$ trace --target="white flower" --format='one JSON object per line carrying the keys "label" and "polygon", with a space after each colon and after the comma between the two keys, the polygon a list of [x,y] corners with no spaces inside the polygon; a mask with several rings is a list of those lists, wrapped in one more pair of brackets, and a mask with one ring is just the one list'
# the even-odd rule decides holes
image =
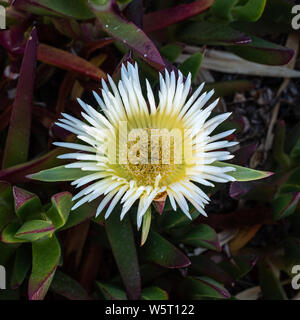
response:
{"label": "white flower", "polygon": [[[160,73],[159,103],[155,102],[154,93],[146,79],[147,100],[143,95],[139,79],[137,63],[134,66],[128,63],[127,68],[123,65],[121,71],[121,78],[117,87],[112,78],[108,76],[110,88],[102,80],[102,99],[95,92],[94,95],[103,112],[99,112],[79,99],[78,100],[84,111],[82,115],[86,123],[67,114],[62,114],[64,118],[59,120],[57,125],[73,133],[86,144],[58,142],[54,145],[77,150],[79,152],[66,154],[58,157],[64,159],[74,159],[78,161],[66,165],[66,168],[81,168],[87,175],[71,183],[77,187],[90,184],[72,198],[77,201],[72,210],[103,195],[104,197],[97,210],[96,216],[108,205],[105,215],[106,219],[119,201],[123,204],[121,219],[138,199],[137,224],[141,226],[143,216],[152,202],[163,195],[167,195],[174,210],[179,206],[190,219],[188,201],[201,213],[206,216],[204,209],[210,198],[201,190],[199,185],[214,186],[212,182],[224,183],[235,179],[227,173],[236,170],[232,167],[222,167],[214,166],[214,162],[228,160],[234,157],[227,151],[219,150],[232,146],[238,143],[221,140],[231,134],[232,130],[210,136],[216,127],[230,116],[229,112],[208,119],[219,100],[203,108],[213,95],[213,91],[201,94],[204,83],[188,98],[191,86],[191,75],[184,81],[180,71],[177,81],[174,72],[169,73],[166,69],[164,78]],[[163,129],[170,133],[173,128],[183,134],[179,139],[171,138],[169,144],[153,138],[159,129]],[[175,154],[180,148],[178,141],[181,141],[184,155],[179,152],[179,159]],[[135,134],[133,139],[125,135],[123,129]],[[163,160],[169,159],[168,163]]]}

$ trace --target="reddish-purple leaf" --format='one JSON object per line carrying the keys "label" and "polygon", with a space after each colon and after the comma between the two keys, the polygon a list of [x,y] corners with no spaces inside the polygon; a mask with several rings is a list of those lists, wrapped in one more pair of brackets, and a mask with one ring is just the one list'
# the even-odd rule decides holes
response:
{"label": "reddish-purple leaf", "polygon": [[29,145],[31,125],[32,109],[32,103],[34,84],[34,80],[38,43],[37,32],[34,26],[28,39],[21,68],[20,73],[20,77],[18,83],[16,96],[13,107],[11,116],[9,129],[4,152],[2,167],[4,168],[11,167],[26,161],[28,156]]}
{"label": "reddish-purple leaf", "polygon": [[238,200],[242,198],[246,200],[252,200],[260,202],[268,202],[273,200],[276,192],[278,191],[278,187],[273,183],[268,182],[252,181],[247,182],[233,182],[230,187],[230,196],[234,199]]}
{"label": "reddish-purple leaf", "polygon": [[20,24],[13,25],[7,30],[2,30],[0,33],[0,43],[11,55],[22,54],[23,54],[26,46],[26,42],[24,38],[24,33],[28,27],[28,23],[22,23]]}
{"label": "reddish-purple leaf", "polygon": [[85,54],[88,56],[95,51],[108,45],[112,44],[115,40],[111,38],[107,37],[100,40],[94,41],[92,41],[86,44],[84,50]]}
{"label": "reddish-purple leaf", "polygon": [[158,69],[164,69],[164,63],[162,58],[158,50],[148,36],[139,28],[133,23],[124,19],[124,18],[120,16],[116,8],[116,0],[108,0],[106,5],[98,5],[96,1],[90,0],[89,3],[90,8],[94,13],[105,31],[114,38],[120,40],[125,45],[132,49],[141,56],[141,58]]}
{"label": "reddish-purple leaf", "polygon": [[200,0],[187,4],[183,4],[178,6],[157,11],[146,14],[143,21],[144,29],[147,32],[151,32],[162,29],[168,26],[179,22],[199,14],[207,9],[213,4],[214,0]]}
{"label": "reddish-purple leaf", "polygon": [[[131,0],[129,1],[124,1],[123,0],[124,4],[120,3],[123,1],[118,1],[118,4],[121,11],[123,11],[127,18],[131,21],[137,26],[141,28],[143,27],[144,8],[144,4],[143,1],[137,0]],[[130,3],[125,3],[128,2]]]}
{"label": "reddish-purple leaf", "polygon": [[241,45],[232,46],[227,49],[231,51],[243,58],[247,60],[252,61],[258,63],[269,65],[285,65],[291,60],[294,55],[294,50],[280,45],[275,44],[253,36],[248,36],[251,38],[251,42]]}
{"label": "reddish-purple leaf", "polygon": [[[173,70],[175,74],[175,77],[178,78],[178,74],[179,70],[175,67],[177,66],[175,66],[166,59],[164,59],[165,67],[168,71],[170,74]],[[183,78],[184,82],[186,79],[186,78],[184,75]]]}
{"label": "reddish-purple leaf", "polygon": [[96,23],[90,22],[84,22],[80,23],[79,21],[73,19],[63,18],[52,18],[52,21],[57,30],[62,34],[66,36],[75,40],[81,41],[84,45],[95,42],[101,43],[103,40],[106,42],[108,38],[99,39],[99,28]]}
{"label": "reddish-purple leaf", "polygon": [[245,165],[252,156],[257,149],[258,145],[257,143],[256,143],[241,147],[240,149],[235,152],[234,153],[235,156],[233,160],[233,163],[239,165]]}
{"label": "reddish-purple leaf", "polygon": [[28,220],[34,218],[40,218],[41,207],[41,203],[39,198],[34,194],[18,187],[14,186],[13,188],[13,192],[15,207],[15,211],[19,218],[21,218],[24,222],[24,220]]}
{"label": "reddish-purple leaf", "polygon": [[[223,23],[218,23],[206,21],[189,22],[184,28],[178,28],[177,35],[177,39],[184,42],[197,45],[222,45],[227,46],[250,43],[251,39],[247,35],[239,31],[232,28],[228,25]],[[201,32],[198,31],[201,30]]]}
{"label": "reddish-purple leaf", "polygon": [[127,65],[127,63],[134,64],[134,60],[132,56],[132,52],[130,49],[122,58],[118,65],[116,67],[114,71],[112,76],[113,80],[117,83],[121,78],[121,70],[123,63],[126,67]]}
{"label": "reddish-purple leaf", "polygon": [[13,184],[17,184],[32,181],[27,175],[31,174],[60,165],[62,165],[62,160],[57,159],[58,155],[65,153],[65,149],[61,148],[56,148],[40,158],[6,169],[0,171],[0,180],[4,180]]}
{"label": "reddish-purple leaf", "polygon": [[237,200],[238,199],[252,189],[252,187],[249,183],[233,182],[230,185],[230,189],[229,193],[232,198]]}
{"label": "reddish-purple leaf", "polygon": [[15,210],[18,211],[21,206],[28,201],[29,201],[35,197],[36,197],[36,195],[18,187],[14,186],[13,188],[13,192],[15,203]]}
{"label": "reddish-purple leaf", "polygon": [[41,61],[48,64],[67,70],[78,73],[91,78],[98,81],[102,78],[106,79],[106,74],[102,70],[86,60],[80,57],[66,51],[44,44],[39,44],[38,49],[38,53],[37,58]]}

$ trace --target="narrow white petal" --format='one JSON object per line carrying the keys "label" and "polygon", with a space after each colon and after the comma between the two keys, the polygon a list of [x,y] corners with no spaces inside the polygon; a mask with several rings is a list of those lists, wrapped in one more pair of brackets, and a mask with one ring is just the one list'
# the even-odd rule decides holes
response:
{"label": "narrow white petal", "polygon": [[79,150],[82,151],[91,152],[95,152],[97,151],[93,148],[92,147],[80,144],[73,143],[61,142],[53,142],[53,145],[60,147],[66,148]]}
{"label": "narrow white petal", "polygon": [[121,188],[115,196],[111,202],[107,210],[105,215],[105,219],[107,219],[113,210],[115,206],[116,206],[120,199],[124,194],[128,188],[128,185],[126,185],[122,187]]}
{"label": "narrow white petal", "polygon": [[96,213],[96,217],[101,213],[104,208],[112,198],[117,192],[117,190],[114,190],[112,191],[104,197],[104,198],[101,202],[97,209]]}
{"label": "narrow white petal", "polygon": [[232,134],[236,131],[236,129],[232,129],[227,131],[226,131],[218,134],[211,137],[210,136],[209,142],[213,142],[219,140]]}

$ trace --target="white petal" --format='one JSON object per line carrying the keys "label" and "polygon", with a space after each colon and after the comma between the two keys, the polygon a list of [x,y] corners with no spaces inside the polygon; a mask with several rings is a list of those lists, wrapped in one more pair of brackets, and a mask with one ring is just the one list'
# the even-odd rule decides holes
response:
{"label": "white petal", "polygon": [[105,215],[105,219],[107,219],[114,208],[117,204],[120,199],[126,191],[128,189],[128,185],[126,185],[122,187],[121,188],[115,196],[111,202],[107,210]]}
{"label": "white petal", "polygon": [[107,204],[117,192],[119,190],[114,190],[112,191],[104,197],[104,198],[101,202],[97,209],[96,214],[96,218],[99,215]]}

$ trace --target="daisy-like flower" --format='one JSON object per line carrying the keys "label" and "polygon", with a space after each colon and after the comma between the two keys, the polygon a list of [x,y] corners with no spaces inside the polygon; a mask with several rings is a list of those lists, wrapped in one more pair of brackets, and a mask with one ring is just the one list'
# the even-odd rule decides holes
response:
{"label": "daisy-like flower", "polygon": [[[122,219],[135,202],[139,201],[137,212],[138,229],[142,224],[143,216],[153,201],[167,195],[174,210],[178,207],[190,218],[188,201],[201,213],[206,216],[204,208],[210,199],[201,189],[201,185],[214,187],[213,182],[224,183],[235,180],[228,172],[236,170],[232,167],[222,167],[214,165],[215,161],[229,160],[233,157],[229,152],[222,150],[238,143],[221,140],[234,132],[231,130],[211,136],[216,127],[230,116],[229,112],[208,119],[219,100],[204,107],[213,95],[213,91],[202,93],[203,84],[189,97],[191,85],[191,74],[185,81],[180,71],[177,80],[174,72],[165,71],[165,75],[160,74],[159,102],[155,98],[149,83],[146,79],[147,99],[143,94],[140,83],[137,64],[128,63],[126,68],[124,64],[121,69],[121,80],[116,85],[110,76],[108,76],[109,88],[105,81],[102,81],[102,98],[93,93],[101,109],[101,113],[79,99],[78,100],[83,109],[82,115],[85,122],[64,113],[57,125],[75,134],[84,144],[77,143],[55,142],[56,146],[73,149],[78,151],[58,156],[62,159],[73,159],[78,161],[66,165],[66,168],[79,168],[87,174],[71,183],[78,188],[87,185],[72,198],[77,201],[72,210],[99,197],[103,198],[97,210],[96,216],[105,209],[105,219],[109,216],[119,201],[123,206],[120,219]],[[159,134],[172,132],[183,133],[178,139],[170,138],[169,143],[163,143]],[[184,148],[184,155],[179,152]]]}

